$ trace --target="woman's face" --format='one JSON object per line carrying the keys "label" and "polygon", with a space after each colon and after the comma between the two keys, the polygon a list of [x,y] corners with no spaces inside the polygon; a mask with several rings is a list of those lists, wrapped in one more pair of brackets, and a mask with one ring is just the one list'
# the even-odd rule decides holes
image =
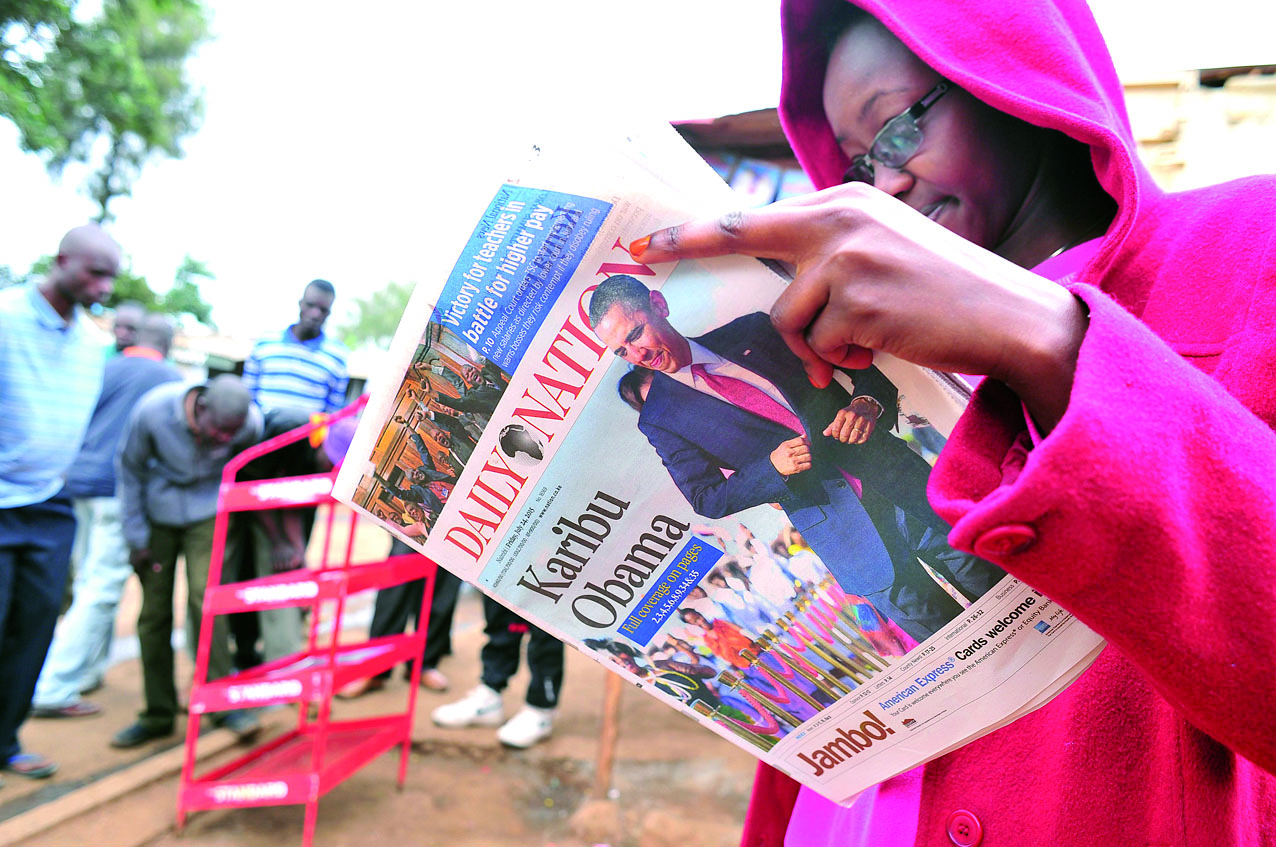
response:
{"label": "woman's face", "polygon": [[686,623],[705,629],[709,629],[710,627],[705,617],[695,610],[684,609],[681,616]]}
{"label": "woman's face", "polygon": [[[1027,124],[989,107],[954,85],[918,121],[923,140],[915,155],[897,170],[874,161],[874,185],[977,245],[996,250],[1025,202],[1039,165],[1039,144],[1032,143],[1033,129]],[[825,112],[836,139],[848,158],[867,152],[881,127],[925,96],[942,78],[880,24],[871,20],[852,26],[835,44],[827,69],[823,94]]]}

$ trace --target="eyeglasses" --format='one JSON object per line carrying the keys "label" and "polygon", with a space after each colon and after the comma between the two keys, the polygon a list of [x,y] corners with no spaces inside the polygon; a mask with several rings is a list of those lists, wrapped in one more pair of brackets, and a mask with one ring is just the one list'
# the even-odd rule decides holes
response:
{"label": "eyeglasses", "polygon": [[875,179],[873,161],[894,169],[902,168],[917,152],[923,140],[923,135],[917,121],[952,87],[947,81],[939,83],[904,112],[889,120],[875,136],[867,153],[854,156],[844,175],[843,182],[864,182],[872,184]]}

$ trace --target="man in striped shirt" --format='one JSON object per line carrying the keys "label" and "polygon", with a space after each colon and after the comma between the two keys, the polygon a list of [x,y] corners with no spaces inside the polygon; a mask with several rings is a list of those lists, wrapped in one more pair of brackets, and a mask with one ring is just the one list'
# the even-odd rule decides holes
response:
{"label": "man in striped shirt", "polygon": [[[297,411],[308,414],[335,412],[346,405],[347,378],[347,348],[322,332],[336,295],[330,282],[317,278],[307,285],[299,302],[299,319],[280,334],[258,340],[244,366],[243,381],[271,427],[279,420],[295,420]],[[314,519],[314,509],[264,510],[236,521],[232,530],[242,535],[241,559],[228,563],[227,580],[265,577],[278,569],[303,566],[305,548]],[[242,668],[283,657],[300,648],[303,626],[299,608],[292,607],[231,616],[230,626],[235,638],[235,665]],[[290,528],[300,513],[302,526],[299,546]],[[262,636],[264,656],[256,652],[258,636]]]}
{"label": "man in striped shirt", "polygon": [[322,330],[335,298],[335,290],[327,280],[315,279],[308,284],[299,303],[299,319],[280,334],[258,341],[244,366],[243,381],[264,412],[274,408],[290,408],[313,412],[332,412],[346,405],[345,395],[348,380],[347,365],[348,350],[340,342],[328,337]]}

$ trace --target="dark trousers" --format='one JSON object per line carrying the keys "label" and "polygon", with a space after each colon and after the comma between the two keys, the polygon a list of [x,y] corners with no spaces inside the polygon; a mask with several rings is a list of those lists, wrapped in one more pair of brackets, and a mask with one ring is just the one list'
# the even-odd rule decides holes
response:
{"label": "dark trousers", "polygon": [[977,600],[1005,576],[1005,572],[987,561],[952,550],[946,541],[950,526],[934,512],[925,494],[931,466],[902,440],[879,427],[859,454],[849,447],[844,455],[856,456],[860,466],[847,472],[863,474],[862,505],[878,532],[895,568],[895,580],[889,592],[889,602],[903,615],[888,615],[920,642],[962,613],[962,606],[949,596],[918,563],[919,556],[969,599]]}
{"label": "dark trousers", "polygon": [[867,442],[861,445],[830,445],[836,456],[836,465],[861,480],[865,489],[871,489],[902,510],[905,514],[946,537],[950,526],[935,513],[928,500],[926,492],[931,468],[927,461],[911,449],[904,440],[895,436],[883,425],[876,428]]}
{"label": "dark trousers", "polygon": [[70,498],[58,495],[41,503],[0,510],[0,763],[6,763],[22,751],[16,734],[28,713],[36,684],[55,629],[67,576],[76,522]]}
{"label": "dark trousers", "polygon": [[962,613],[963,609],[926,571],[918,560],[917,552],[900,531],[897,520],[900,513],[895,506],[870,489],[865,488],[861,502],[887,550],[894,570],[894,580],[888,592],[889,601],[901,614],[884,613],[919,642],[923,641]]}
{"label": "dark trousers", "polygon": [[[215,518],[209,519],[183,527],[168,527],[152,524],[149,545],[159,569],[148,569],[139,574],[142,590],[142,603],[137,628],[143,673],[145,708],[139,715],[139,723],[154,732],[171,732],[178,710],[174,654],[171,641],[174,623],[174,590],[178,556],[185,559],[187,582],[186,635],[188,651],[193,660],[198,647],[204,594],[208,580]],[[229,675],[231,667],[227,616],[214,617],[207,677],[210,681]],[[236,557],[239,553],[228,545],[224,558]]]}
{"label": "dark trousers", "polygon": [[[448,571],[438,568],[436,575],[422,660],[423,670],[436,667],[443,656],[451,654],[450,634],[461,580]],[[378,590],[370,630],[370,638],[405,633],[410,620],[414,628],[418,627],[425,583],[422,579]],[[415,551],[395,538],[389,556],[405,555]],[[377,676],[384,680],[390,676],[392,670],[387,670]]]}
{"label": "dark trousers", "polygon": [[[953,550],[947,543],[947,531],[938,532],[909,516],[872,489],[864,487],[861,503],[887,551],[893,568],[894,578],[888,592],[863,595],[869,597],[880,610],[920,643],[964,612],[962,606],[942,588],[922,566],[919,559],[931,567],[968,599],[977,600],[1005,576],[1004,571],[985,560]],[[834,562],[831,568],[841,584],[842,579]],[[846,590],[856,593],[852,584]]]}
{"label": "dark trousers", "polygon": [[[305,648],[307,632],[304,623],[306,610],[294,608],[234,613],[227,616],[232,645],[232,667],[242,670],[279,659]],[[223,585],[267,576],[273,573],[271,562],[272,547],[258,516],[268,514],[263,511],[232,515],[228,530],[227,549],[221,581]],[[296,510],[301,514],[303,551],[308,547],[316,518],[316,508],[300,507]],[[257,648],[260,639],[263,650]]]}
{"label": "dark trousers", "polygon": [[[251,513],[231,515],[228,531],[228,544],[232,537],[240,554],[236,559],[224,558],[222,577],[222,585],[254,579],[257,573],[251,523],[255,516]],[[232,667],[241,670],[255,667],[263,663],[263,657],[257,646],[262,633],[258,612],[250,611],[227,615],[232,645]]]}
{"label": "dark trousers", "polygon": [[481,651],[482,683],[499,692],[503,690],[518,668],[523,635],[528,633],[527,661],[531,677],[525,701],[531,706],[548,709],[556,707],[562,683],[564,664],[564,648],[559,640],[532,625],[496,601],[484,596],[485,630],[488,639]]}

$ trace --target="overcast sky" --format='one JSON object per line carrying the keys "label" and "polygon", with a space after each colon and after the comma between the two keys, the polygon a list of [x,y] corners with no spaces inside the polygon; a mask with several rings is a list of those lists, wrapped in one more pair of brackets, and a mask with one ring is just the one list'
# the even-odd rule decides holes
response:
{"label": "overcast sky", "polygon": [[[481,183],[483,195],[493,192],[494,165],[531,121],[565,113],[586,121],[600,111],[663,120],[721,115],[774,105],[778,90],[779,49],[776,0],[652,0],[639,4],[599,0],[371,3],[213,0],[215,40],[202,49],[191,70],[206,96],[204,127],[186,143],[186,157],[145,168],[132,197],[115,201],[113,231],[138,271],[163,290],[186,252],[209,265],[218,279],[203,290],[223,331],[251,335],[283,327],[296,318],[295,303],[307,279],[329,278],[346,300],[394,281],[416,281],[414,257],[431,248],[431,224],[448,218],[448,196]],[[1276,62],[1276,4],[1218,0],[1207,7],[1178,0],[1098,0],[1093,4],[1123,77],[1143,76],[1155,71]],[[59,185],[51,182],[37,158],[19,153],[13,126],[0,120],[0,262],[24,271],[38,256],[53,252],[61,233],[95,213],[82,191],[84,169],[69,167]]]}

